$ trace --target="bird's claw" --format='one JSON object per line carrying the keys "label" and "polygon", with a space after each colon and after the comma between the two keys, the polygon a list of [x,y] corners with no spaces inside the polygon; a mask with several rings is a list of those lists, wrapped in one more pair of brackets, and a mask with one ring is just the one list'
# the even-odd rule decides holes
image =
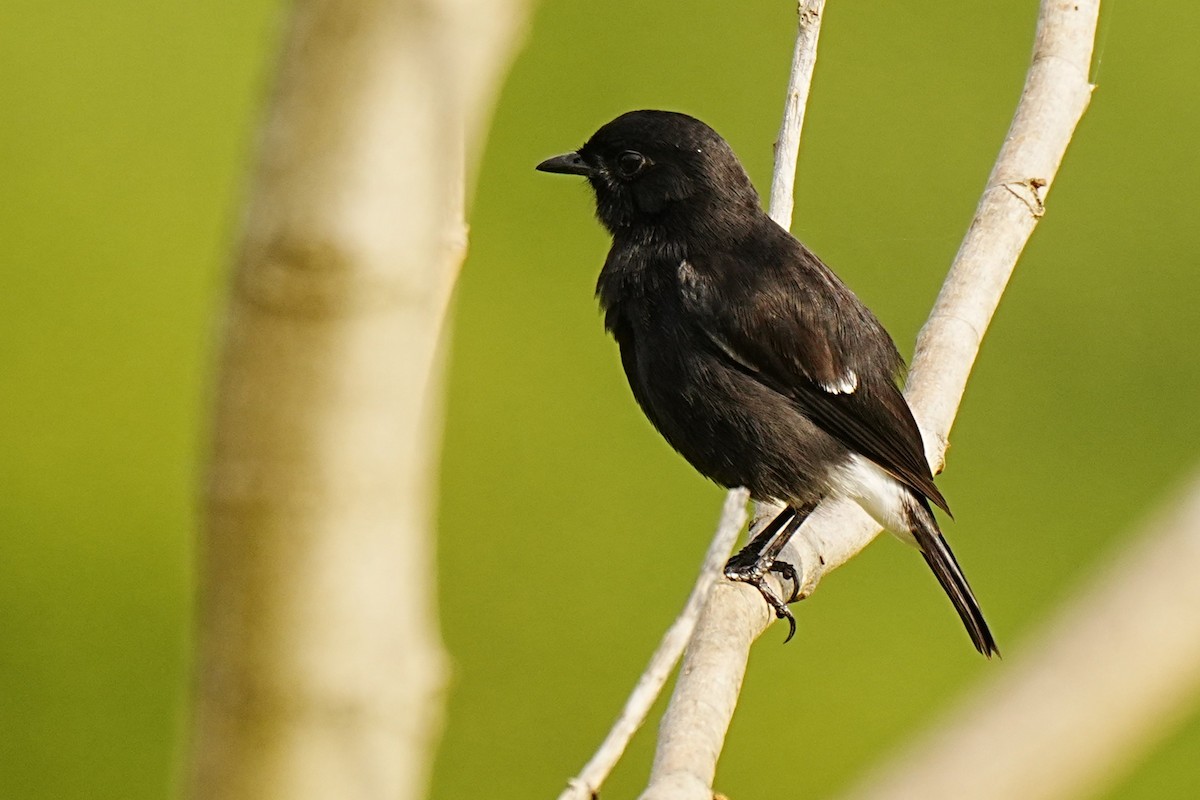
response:
{"label": "bird's claw", "polygon": [[792,639],[796,631],[797,625],[794,617],[786,603],[779,598],[761,576],[757,581],[752,582],[767,603],[774,611],[777,619],[787,619],[789,626],[789,633],[785,639],[784,645]]}
{"label": "bird's claw", "polygon": [[797,628],[797,624],[795,618],[785,604],[775,609],[777,618],[787,620],[789,625],[789,632],[785,639],[784,644],[786,644],[793,638]]}
{"label": "bird's claw", "polygon": [[798,573],[796,569],[791,563],[779,561],[774,561],[770,567],[770,571],[779,574],[785,580],[790,582],[792,586],[792,591],[787,601],[788,604],[795,602],[800,599],[801,585]]}
{"label": "bird's claw", "polygon": [[[750,561],[746,559],[739,559],[740,553],[730,558],[725,567],[724,574],[728,579],[749,584],[755,587],[768,605],[772,608],[777,619],[787,619],[790,631],[785,639],[785,644],[792,639],[796,631],[796,621],[787,604],[797,599],[799,588],[799,582],[796,570],[792,565],[785,562],[774,562],[765,566],[757,559]],[[767,571],[777,573],[793,583],[793,591],[788,601],[781,600],[766,581],[764,576]]]}

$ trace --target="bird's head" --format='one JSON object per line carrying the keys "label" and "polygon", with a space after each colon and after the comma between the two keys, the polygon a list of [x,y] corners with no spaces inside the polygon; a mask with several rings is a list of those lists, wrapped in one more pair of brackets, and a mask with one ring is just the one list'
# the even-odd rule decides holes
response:
{"label": "bird's head", "polygon": [[586,176],[595,192],[598,218],[612,234],[644,226],[657,227],[669,225],[678,230],[698,225],[717,228],[725,217],[758,212],[758,196],[737,157],[727,143],[708,125],[688,115],[665,111],[646,110],[627,112],[602,127],[578,150],[543,161],[536,169],[547,172]]}

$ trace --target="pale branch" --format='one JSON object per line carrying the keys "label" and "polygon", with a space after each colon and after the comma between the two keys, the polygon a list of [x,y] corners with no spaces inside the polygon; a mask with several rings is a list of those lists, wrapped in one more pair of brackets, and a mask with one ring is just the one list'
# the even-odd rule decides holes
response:
{"label": "pale branch", "polygon": [[[798,25],[780,129],[774,148],[774,160],[770,193],[768,199],[768,215],[785,230],[791,228],[794,207],[795,183],[803,125],[816,61],[820,30],[824,14],[825,0],[799,0],[797,5]],[[771,519],[781,510],[782,506],[770,503],[754,503],[754,528]]]}
{"label": "pale branch", "polygon": [[[741,487],[727,492],[720,522],[684,610],[667,632],[610,732],[597,752],[560,795],[558,800],[586,800],[594,796],[623,753],[634,734],[641,726],[693,635],[699,616],[744,523],[748,492]],[[770,198],[772,218],[786,227],[790,222],[793,203],[794,174],[804,115],[815,62],[819,32],[825,0],[801,0],[798,4],[798,29],[787,91],[783,121],[775,147],[775,167]]]}
{"label": "pale branch", "polygon": [[261,139],[226,313],[201,544],[195,707],[186,793],[191,798],[410,800],[423,796],[440,724],[446,661],[437,632],[432,541],[433,491],[440,423],[441,329],[450,288],[465,251],[463,182],[523,17],[522,6],[512,0],[303,0],[295,2]]}
{"label": "pale branch", "polygon": [[599,790],[623,754],[633,736],[646,719],[691,637],[711,589],[715,583],[746,521],[746,507],[748,492],[744,489],[735,489],[727,494],[715,535],[707,551],[697,580],[681,613],[667,631],[609,733],[593,757],[560,795],[558,800],[589,800],[599,794]]}
{"label": "pale branch", "polygon": [[1150,519],[1115,559],[1105,564],[1006,664],[1006,669],[974,691],[934,729],[912,742],[845,796],[846,800],[949,800],[968,796],[974,800],[1057,800],[1098,796],[1196,707],[1200,694],[1200,580],[1200,475],[1196,473],[1179,499]]}
{"label": "pale branch", "polygon": [[[1045,197],[1076,126],[1088,104],[1092,89],[1088,76],[1100,0],[1063,3],[1058,0],[1042,0],[1033,57],[1015,116],[969,229],[918,343],[906,394],[925,433],[927,454],[935,468],[942,464],[949,432],[982,338],[1023,247],[1043,213]],[[684,661],[670,705],[664,717],[650,782],[641,800],[710,800],[712,779],[744,675],[750,645],[771,621],[767,608],[753,588],[721,581],[715,587]],[[802,570],[802,595],[810,594],[824,574],[851,559],[880,532],[878,525],[848,500],[820,507],[782,556]]]}
{"label": "pale branch", "polygon": [[[585,800],[596,793],[623,753],[636,730],[640,728],[692,636],[700,614],[744,523],[744,509],[748,496],[745,489],[737,488],[727,493],[720,522],[695,585],[681,615],[667,632],[610,732],[595,755],[559,796],[559,800]],[[793,202],[794,175],[805,110],[813,72],[825,0],[801,0],[798,4],[798,29],[787,90],[783,120],[775,148],[775,166],[769,205],[772,217],[785,228],[790,224]],[[737,526],[730,528],[736,518]]]}
{"label": "pale branch", "polygon": [[769,197],[769,215],[782,227],[790,229],[794,204],[794,185],[802,130],[817,54],[817,50],[825,0],[801,0],[798,4],[798,28],[793,54],[780,130],[774,149],[775,160]]}

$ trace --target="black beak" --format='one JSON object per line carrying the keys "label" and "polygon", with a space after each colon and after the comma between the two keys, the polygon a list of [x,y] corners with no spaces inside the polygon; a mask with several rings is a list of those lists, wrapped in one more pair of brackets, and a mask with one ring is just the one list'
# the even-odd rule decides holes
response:
{"label": "black beak", "polygon": [[536,169],[543,172],[563,174],[570,174],[588,176],[592,174],[592,170],[577,152],[571,152],[545,160],[537,165]]}

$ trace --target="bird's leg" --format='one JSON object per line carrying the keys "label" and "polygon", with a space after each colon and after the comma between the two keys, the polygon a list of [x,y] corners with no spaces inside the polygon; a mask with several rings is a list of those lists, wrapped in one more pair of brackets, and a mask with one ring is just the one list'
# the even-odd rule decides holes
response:
{"label": "bird's leg", "polygon": [[[727,562],[724,572],[727,578],[753,585],[775,612],[777,618],[788,620],[790,628],[785,643],[793,637],[797,625],[786,604],[796,600],[799,589],[799,579],[793,564],[775,561],[779,554],[816,506],[816,501],[798,506],[787,506],[769,522],[757,536]],[[787,602],[780,599],[765,580],[767,572],[776,572],[792,582],[793,591]]]}
{"label": "bird's leg", "polygon": [[790,563],[776,560],[783,549],[788,543],[794,534],[817,506],[818,502],[814,501],[794,508],[795,514],[788,526],[766,547],[760,556],[759,561],[766,564],[766,571],[776,572],[792,583],[793,590],[787,602],[791,603],[797,601],[800,590],[800,583],[796,568]]}
{"label": "bird's leg", "polygon": [[793,518],[796,512],[792,506],[786,506],[773,517],[754,538],[727,562],[726,571],[736,565],[740,568],[751,566],[755,564],[783,526]]}

